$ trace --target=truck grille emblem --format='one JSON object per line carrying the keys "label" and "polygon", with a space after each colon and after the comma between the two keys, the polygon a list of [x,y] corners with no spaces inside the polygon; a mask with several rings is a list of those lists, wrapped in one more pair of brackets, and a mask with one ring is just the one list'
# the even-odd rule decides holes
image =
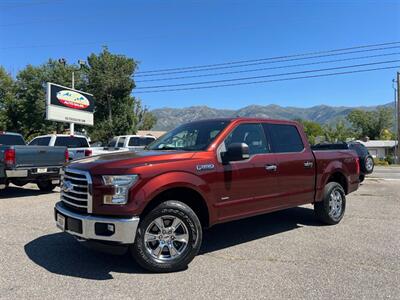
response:
{"label": "truck grille emblem", "polygon": [[63,181],[61,188],[63,192],[69,192],[73,191],[73,186],[71,182],[67,181]]}

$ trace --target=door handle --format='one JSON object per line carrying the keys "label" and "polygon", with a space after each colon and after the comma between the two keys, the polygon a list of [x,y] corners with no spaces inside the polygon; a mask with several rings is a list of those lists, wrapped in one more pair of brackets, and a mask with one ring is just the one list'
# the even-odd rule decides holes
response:
{"label": "door handle", "polygon": [[312,168],[313,166],[313,162],[311,161],[305,161],[304,163],[304,167],[307,168]]}
{"label": "door handle", "polygon": [[277,165],[271,165],[269,164],[265,166],[265,168],[267,171],[274,172],[277,170]]}

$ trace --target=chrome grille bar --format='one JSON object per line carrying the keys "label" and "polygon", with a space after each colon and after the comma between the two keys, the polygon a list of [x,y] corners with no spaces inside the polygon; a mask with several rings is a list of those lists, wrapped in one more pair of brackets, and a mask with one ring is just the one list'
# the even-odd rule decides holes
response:
{"label": "chrome grille bar", "polygon": [[92,213],[92,201],[91,188],[92,182],[90,174],[88,172],[71,168],[67,168],[63,170],[61,177],[61,200],[68,205],[80,209],[85,209],[87,213]]}

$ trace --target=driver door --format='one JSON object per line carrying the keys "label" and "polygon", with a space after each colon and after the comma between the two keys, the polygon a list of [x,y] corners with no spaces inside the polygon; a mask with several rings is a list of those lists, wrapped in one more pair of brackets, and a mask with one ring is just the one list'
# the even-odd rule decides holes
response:
{"label": "driver door", "polygon": [[231,162],[227,164],[219,164],[216,170],[218,179],[214,184],[217,199],[215,205],[218,210],[218,220],[223,221],[238,218],[263,212],[277,204],[275,197],[277,185],[277,177],[274,171],[266,169],[267,167],[275,165],[274,157],[270,152],[270,147],[263,129],[260,123],[245,123],[237,125],[227,137],[221,146],[221,152],[225,152],[230,143],[246,143],[249,147],[249,159]]}

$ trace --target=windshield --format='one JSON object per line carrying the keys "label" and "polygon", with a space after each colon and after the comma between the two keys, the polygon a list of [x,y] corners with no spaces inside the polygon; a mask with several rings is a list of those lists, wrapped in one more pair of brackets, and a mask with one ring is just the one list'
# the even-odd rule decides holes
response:
{"label": "windshield", "polygon": [[207,148],[221,131],[229,124],[230,120],[213,120],[211,121],[198,121],[182,125],[167,133],[163,136],[149,145],[146,149],[153,150],[175,150],[198,151],[207,149]]}

